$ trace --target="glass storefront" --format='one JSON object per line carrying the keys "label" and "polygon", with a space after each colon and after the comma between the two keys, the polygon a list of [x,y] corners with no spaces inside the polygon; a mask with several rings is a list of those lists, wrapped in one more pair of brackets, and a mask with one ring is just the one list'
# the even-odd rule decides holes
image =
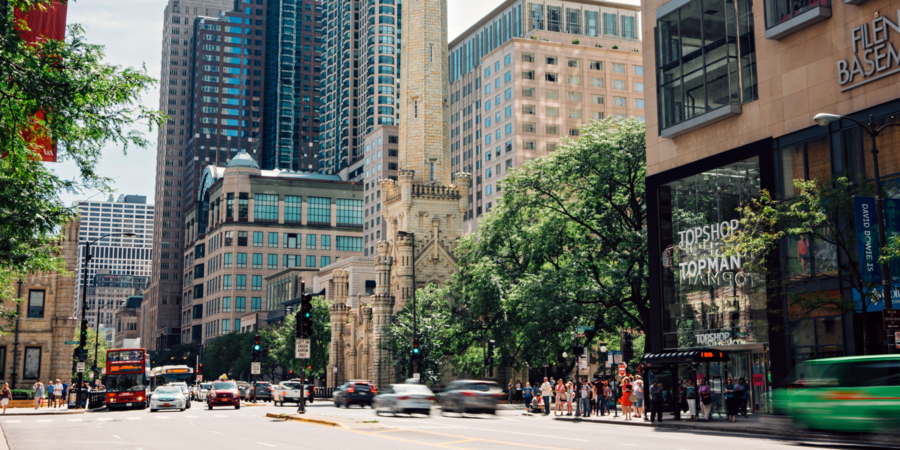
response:
{"label": "glass storefront", "polygon": [[659,186],[661,258],[664,346],[665,350],[725,346],[741,346],[768,343],[766,313],[765,275],[748,271],[741,256],[721,256],[722,240],[740,227],[737,207],[760,194],[759,158],[755,157]]}

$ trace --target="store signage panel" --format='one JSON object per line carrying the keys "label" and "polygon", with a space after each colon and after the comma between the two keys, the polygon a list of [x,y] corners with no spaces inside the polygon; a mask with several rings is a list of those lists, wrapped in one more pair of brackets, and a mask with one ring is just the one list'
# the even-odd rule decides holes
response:
{"label": "store signage panel", "polygon": [[898,9],[896,19],[890,19],[885,16],[876,17],[870,22],[864,23],[852,29],[850,33],[851,47],[853,51],[852,57],[837,61],[838,77],[842,92],[858,87],[881,78],[900,72],[900,45],[896,46],[891,41],[895,35],[900,35],[900,11]]}

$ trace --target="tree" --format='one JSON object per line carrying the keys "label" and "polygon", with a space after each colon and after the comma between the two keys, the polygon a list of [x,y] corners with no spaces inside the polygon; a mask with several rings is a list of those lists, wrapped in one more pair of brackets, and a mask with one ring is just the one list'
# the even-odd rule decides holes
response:
{"label": "tree", "polygon": [[477,348],[486,339],[497,340],[503,365],[538,367],[548,363],[558,368],[558,376],[569,373],[576,361],[561,356],[572,349],[576,323],[593,327],[578,344],[589,345],[603,332],[609,333],[626,326],[643,330],[649,318],[645,191],[646,157],[643,123],[634,119],[622,120],[609,119],[582,126],[577,140],[567,142],[550,155],[528,162],[524,167],[510,172],[502,183],[503,196],[496,207],[481,218],[477,233],[464,237],[457,251],[460,270],[451,283],[454,295],[452,332],[455,361],[472,373],[481,372]]}
{"label": "tree", "polygon": [[[109,349],[110,345],[104,338],[102,334],[98,335],[95,329],[88,328],[87,333],[87,338],[85,348],[87,352],[87,358],[85,361],[85,380],[92,368],[96,368],[98,375],[106,366],[106,351]],[[80,330],[76,330],[76,334],[72,339],[76,341],[80,340]],[[77,372],[73,372],[73,379],[77,377]]]}
{"label": "tree", "polygon": [[382,348],[390,354],[387,367],[393,367],[395,380],[399,382],[411,377],[413,370],[413,341],[417,337],[420,351],[415,365],[423,383],[434,384],[440,380],[443,366],[446,360],[446,350],[447,326],[449,318],[448,287],[438,288],[434,283],[416,291],[415,304],[416,318],[415,335],[413,331],[413,303],[409,302],[397,315],[393,323],[384,326]]}
{"label": "tree", "polygon": [[[759,198],[737,209],[741,215],[741,228],[723,240],[726,245],[723,252],[726,256],[741,255],[749,261],[744,267],[746,271],[766,274],[766,283],[776,295],[785,297],[788,311],[769,311],[782,316],[786,313],[795,317],[809,317],[812,312],[824,312],[834,314],[856,312],[861,313],[864,353],[868,354],[868,308],[878,300],[877,285],[864,282],[860,267],[854,218],[854,196],[872,196],[875,187],[867,182],[852,183],[845,176],[836,179],[818,180],[794,180],[796,195],[781,200],[763,189]],[[773,264],[772,255],[779,255],[779,249],[798,241],[803,237],[808,237],[810,252],[813,256],[806,269],[796,273]],[[847,300],[823,286],[837,280],[849,287],[858,300]]]}
{"label": "tree", "polygon": [[[13,10],[27,11],[50,6],[52,0],[6,0],[0,8],[0,152],[3,156],[0,160],[0,299],[15,299],[14,281],[22,275],[38,271],[67,271],[65,264],[51,244],[63,224],[76,219],[77,209],[63,204],[59,192],[78,192],[87,187],[108,191],[110,179],[97,175],[97,169],[104,147],[111,144],[144,148],[150,143],[132,127],[146,122],[150,129],[163,121],[162,113],[145,109],[138,104],[141,93],[156,83],[143,68],[139,70],[105,64],[103,47],[87,43],[80,25],[70,25],[65,41],[47,40],[27,44],[20,36],[19,30],[27,29],[27,23],[13,19]],[[34,137],[51,139],[57,143],[58,161],[73,161],[81,171],[76,179],[64,179],[42,162],[35,159],[36,146]],[[7,318],[16,313],[2,307],[0,315]],[[36,118],[38,112],[43,112],[44,120]]]}

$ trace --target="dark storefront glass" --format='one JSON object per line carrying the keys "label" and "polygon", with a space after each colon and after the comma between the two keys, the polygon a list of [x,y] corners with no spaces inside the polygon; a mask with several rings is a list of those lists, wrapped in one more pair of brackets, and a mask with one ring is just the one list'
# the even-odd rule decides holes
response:
{"label": "dark storefront glass", "polygon": [[736,208],[760,194],[759,158],[754,157],[666,184],[659,188],[661,247],[663,251],[661,262],[663,297],[664,349],[670,349],[741,345],[767,342],[766,300],[764,275],[747,271],[743,258],[720,256],[722,240],[740,225]]}

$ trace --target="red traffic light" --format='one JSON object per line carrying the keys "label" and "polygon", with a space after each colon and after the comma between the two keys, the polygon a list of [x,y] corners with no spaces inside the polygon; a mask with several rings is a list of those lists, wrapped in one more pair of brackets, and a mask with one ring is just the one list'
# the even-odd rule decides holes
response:
{"label": "red traffic light", "polygon": [[308,365],[307,370],[311,370],[312,369],[310,365],[309,367]]}

